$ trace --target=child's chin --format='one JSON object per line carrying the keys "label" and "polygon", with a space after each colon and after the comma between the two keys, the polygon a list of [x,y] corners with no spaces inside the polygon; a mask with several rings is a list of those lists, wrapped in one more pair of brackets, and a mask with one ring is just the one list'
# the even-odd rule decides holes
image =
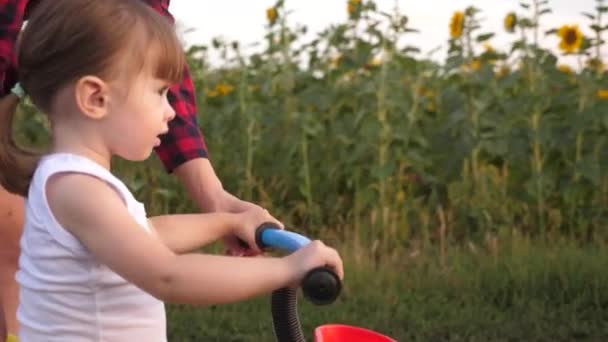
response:
{"label": "child's chin", "polygon": [[133,153],[128,155],[122,156],[121,157],[126,160],[134,162],[138,162],[147,160],[150,156],[152,154],[153,150],[151,147],[149,150],[143,151],[140,153]]}

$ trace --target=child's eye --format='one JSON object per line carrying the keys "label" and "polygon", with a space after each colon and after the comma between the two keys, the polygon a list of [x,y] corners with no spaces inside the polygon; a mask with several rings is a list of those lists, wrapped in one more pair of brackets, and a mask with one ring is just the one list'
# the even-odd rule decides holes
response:
{"label": "child's eye", "polygon": [[166,87],[162,87],[159,91],[159,95],[164,96],[167,94],[169,87],[165,86]]}

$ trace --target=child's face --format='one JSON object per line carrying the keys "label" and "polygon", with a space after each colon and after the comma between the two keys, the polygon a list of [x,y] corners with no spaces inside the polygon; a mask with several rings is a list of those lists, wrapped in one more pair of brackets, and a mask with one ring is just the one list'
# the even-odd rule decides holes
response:
{"label": "child's face", "polygon": [[114,101],[110,103],[108,115],[106,140],[111,153],[127,160],[138,161],[147,159],[154,148],[160,144],[160,136],[168,131],[168,122],[175,117],[175,112],[168,102],[167,93],[169,84],[165,81],[153,77],[150,73],[142,72],[139,76],[129,81],[123,81],[121,88],[128,89],[128,94],[115,89]]}

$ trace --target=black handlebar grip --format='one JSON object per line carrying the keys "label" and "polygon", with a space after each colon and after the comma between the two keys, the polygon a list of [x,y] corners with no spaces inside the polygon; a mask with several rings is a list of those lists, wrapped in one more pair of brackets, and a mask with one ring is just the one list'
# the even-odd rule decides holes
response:
{"label": "black handlebar grip", "polygon": [[308,272],[303,281],[301,286],[305,298],[317,305],[325,305],[333,303],[340,294],[342,286],[341,281],[334,271],[326,267],[319,267]]}
{"label": "black handlebar grip", "polygon": [[[302,282],[301,287],[305,298],[313,303],[317,305],[325,305],[333,303],[337,298],[341,291],[342,285],[340,280],[333,270],[327,267],[318,267],[308,272]],[[264,250],[269,247],[264,242],[262,238],[262,233],[268,229],[281,229],[276,224],[267,222],[259,226],[256,231],[256,243],[260,249]]]}

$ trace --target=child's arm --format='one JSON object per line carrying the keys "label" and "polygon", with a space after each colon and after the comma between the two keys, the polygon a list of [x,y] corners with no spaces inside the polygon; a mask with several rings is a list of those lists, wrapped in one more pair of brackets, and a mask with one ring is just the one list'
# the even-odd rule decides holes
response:
{"label": "child's arm", "polygon": [[[199,254],[177,255],[160,240],[145,232],[130,216],[118,194],[105,183],[91,176],[75,174],[66,174],[53,177],[47,185],[47,197],[52,211],[59,223],[79,239],[98,260],[132,283],[158,298],[174,303],[207,304],[234,302],[271,292],[278,288],[299,282],[307,271],[317,266],[330,265],[342,278],[342,265],[338,253],[317,241],[284,258],[245,258]],[[82,196],[93,192],[96,196]]]}
{"label": "child's arm", "polygon": [[239,225],[239,215],[230,213],[211,213],[209,214],[195,214],[167,215],[152,217],[148,220],[149,224],[156,232],[161,240],[174,252],[179,254],[192,251],[217,240],[234,231],[235,227]]}
{"label": "child's arm", "polygon": [[174,252],[179,254],[194,250],[228,235],[237,237],[250,246],[250,249],[256,253],[261,252],[256,245],[254,233],[259,223],[270,222],[280,227],[280,223],[265,210],[257,206],[252,206],[249,210],[239,213],[220,213],[198,214],[168,215],[153,217],[148,220],[149,225],[153,228],[164,243]]}

